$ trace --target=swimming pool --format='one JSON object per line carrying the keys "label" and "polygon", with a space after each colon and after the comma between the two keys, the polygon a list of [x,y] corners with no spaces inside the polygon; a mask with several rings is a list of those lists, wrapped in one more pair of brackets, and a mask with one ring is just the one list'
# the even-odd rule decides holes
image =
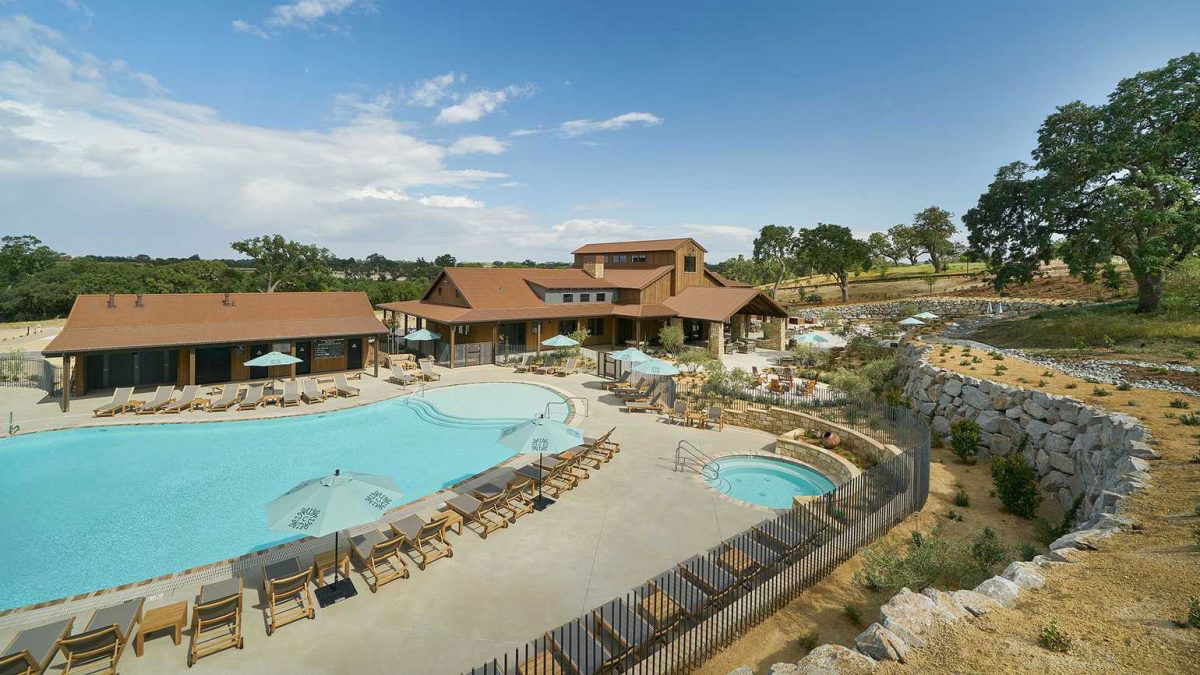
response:
{"label": "swimming pool", "polygon": [[[296,538],[267,530],[264,505],[304,479],[327,474],[336,468],[392,476],[407,500],[416,500],[509,458],[514,452],[495,443],[501,427],[545,412],[547,403],[564,398],[546,387],[515,383],[482,383],[445,387],[345,410],[274,419],[200,423],[112,426],[38,433],[0,440],[0,602],[0,610],[136,581],[230,558]],[[567,407],[556,404],[552,415],[563,420]]]}
{"label": "swimming pool", "polygon": [[791,508],[793,496],[815,496],[833,490],[836,486],[825,476],[816,470],[805,465],[777,458],[745,455],[735,455],[718,459],[705,465],[704,474],[709,486],[738,500],[770,508],[781,509]]}

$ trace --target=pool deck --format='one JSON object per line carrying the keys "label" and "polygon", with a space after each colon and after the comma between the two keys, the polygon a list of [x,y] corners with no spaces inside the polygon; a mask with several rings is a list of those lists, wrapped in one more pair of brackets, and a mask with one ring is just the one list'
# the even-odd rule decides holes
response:
{"label": "pool deck", "polygon": [[[437,369],[443,378],[429,387],[472,382],[525,381],[547,385],[589,400],[587,417],[579,404],[574,422],[592,437],[613,428],[623,451],[545,511],[527,516],[484,540],[469,530],[451,537],[455,556],[435,561],[423,572],[410,563],[411,577],[386,584],[373,594],[356,568],[351,575],[360,595],[317,612],[316,618],[286,625],[268,638],[258,567],[245,568],[244,650],[227,650],[200,660],[195,669],[226,673],[447,673],[463,671],[562,624],[769,515],[768,511],[738,503],[707,488],[694,473],[673,471],[674,448],[684,438],[712,456],[763,452],[773,446],[774,435],[727,425],[722,432],[671,425],[654,413],[625,414],[593,374],[559,377],[515,374],[508,368],[481,366],[454,370]],[[68,415],[30,390],[0,389],[0,411],[14,410],[24,432],[96,424],[89,412],[107,397],[79,398]],[[265,417],[323,411],[381,400],[404,392],[395,385],[363,375],[360,397],[332,400],[322,405],[225,413],[190,412],[178,415],[122,416],[100,422],[129,424]],[[186,672],[188,633],[178,647],[166,635],[147,640],[142,658],[127,648],[119,665],[123,674]],[[195,598],[199,584],[149,585],[146,609]],[[16,632],[9,616],[0,618],[0,646],[8,644]],[[76,626],[85,626],[91,611],[79,608]],[[57,616],[71,615],[71,605],[58,607]],[[43,620],[52,620],[55,610],[46,608]],[[434,498],[412,509],[436,506]],[[48,672],[62,668],[60,656]]]}

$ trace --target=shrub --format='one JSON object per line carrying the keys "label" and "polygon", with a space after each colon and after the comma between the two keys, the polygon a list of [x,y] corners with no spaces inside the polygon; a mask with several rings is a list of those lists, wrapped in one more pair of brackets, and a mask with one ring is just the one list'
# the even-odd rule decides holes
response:
{"label": "shrub", "polygon": [[978,453],[981,440],[981,430],[979,426],[974,420],[962,419],[951,424],[951,444],[954,453],[964,462],[973,462]]}
{"label": "shrub", "polygon": [[1186,409],[1190,407],[1190,403],[1182,399],[1177,398],[1170,401],[1169,406],[1176,409]]}
{"label": "shrub", "polygon": [[[994,456],[992,460],[991,474],[1000,500],[1009,511],[1023,518],[1032,518],[1042,500],[1042,496],[1038,490],[1035,471],[1025,460],[1019,448],[1017,452],[1004,456]],[[1027,442],[1023,439],[1021,444],[1022,448]]]}
{"label": "shrub", "polygon": [[671,354],[677,354],[682,349],[684,342],[684,335],[681,327],[670,325],[664,325],[659,332],[659,340],[664,350]]}
{"label": "shrub", "polygon": [[1116,387],[1117,390],[1122,391],[1128,391],[1132,390],[1132,385],[1126,381],[1121,381]]}
{"label": "shrub", "polygon": [[1094,396],[1101,397],[1105,397],[1110,395],[1112,393],[1101,387],[1093,387],[1092,392]]}
{"label": "shrub", "polygon": [[1037,644],[1047,650],[1060,653],[1065,653],[1070,649],[1071,641],[1069,637],[1065,632],[1058,628],[1055,622],[1051,621],[1048,625],[1040,629],[1037,638]]}
{"label": "shrub", "polygon": [[685,349],[677,355],[677,360],[680,365],[685,367],[690,373],[694,373],[708,362],[714,360],[712,356],[706,350],[700,349]]}
{"label": "shrub", "polygon": [[1190,596],[1188,610],[1184,625],[1189,628],[1200,628],[1200,599],[1195,596]]}
{"label": "shrub", "polygon": [[861,616],[858,609],[855,605],[847,603],[843,607],[843,612],[849,622],[853,625],[857,627],[861,626]]}
{"label": "shrub", "polygon": [[973,356],[971,359],[971,363],[975,364],[982,363],[983,359],[977,356]]}
{"label": "shrub", "polygon": [[956,511],[951,510],[946,513],[946,518],[952,521],[961,522],[964,520],[963,516]]}
{"label": "shrub", "polygon": [[798,362],[806,366],[817,368],[824,366],[827,362],[829,358],[828,352],[806,342],[802,342],[792,346],[792,351],[796,356]]}
{"label": "shrub", "polygon": [[802,633],[798,639],[798,644],[807,651],[810,651],[816,648],[820,643],[819,634],[815,628],[804,633]]}
{"label": "shrub", "polygon": [[1179,418],[1180,423],[1186,426],[1200,426],[1200,414],[1196,413],[1187,413],[1189,414],[1180,415]]}
{"label": "shrub", "polygon": [[1068,533],[1074,525],[1078,512],[1082,505],[1083,495],[1076,496],[1071,506],[1065,513],[1057,526],[1053,526],[1043,518],[1038,518],[1035,523],[1035,530],[1037,539],[1047,545]]}
{"label": "shrub", "polygon": [[1038,555],[1038,548],[1029,542],[1020,543],[1019,549],[1021,560],[1026,561],[1030,561]]}
{"label": "shrub", "polygon": [[1078,387],[1077,383],[1070,382],[1063,386],[1067,389],[1074,389]]}
{"label": "shrub", "polygon": [[994,375],[998,376],[1002,375],[1006,372],[1007,368],[1002,365],[996,365],[994,368]]}
{"label": "shrub", "polygon": [[905,546],[883,541],[863,549],[863,566],[854,574],[855,583],[869,590],[893,593],[904,587],[919,591],[934,585],[945,588],[968,588],[973,587],[992,575],[981,571],[971,554],[971,542],[945,537],[939,527],[927,534],[914,532],[911,541]]}
{"label": "shrub", "polygon": [[956,492],[953,498],[953,502],[955,506],[966,508],[970,506],[970,501],[969,496],[966,492],[964,487],[960,482],[956,482]]}
{"label": "shrub", "polygon": [[1190,360],[1195,360],[1197,357],[1197,350],[1189,348],[1182,350],[1182,354],[1185,359]]}
{"label": "shrub", "polygon": [[861,397],[865,397],[870,394],[872,387],[872,383],[863,373],[854,371],[844,368],[839,368],[832,376],[832,386],[836,389],[843,391],[852,396]]}
{"label": "shrub", "polygon": [[995,532],[990,527],[986,527],[973,538],[970,550],[971,557],[980,570],[988,575],[993,574],[995,567],[1006,560],[1008,554],[1006,550],[998,541]]}
{"label": "shrub", "polygon": [[1042,379],[1041,378],[1038,382],[1037,386],[1043,388],[1047,386],[1047,384],[1046,380]]}

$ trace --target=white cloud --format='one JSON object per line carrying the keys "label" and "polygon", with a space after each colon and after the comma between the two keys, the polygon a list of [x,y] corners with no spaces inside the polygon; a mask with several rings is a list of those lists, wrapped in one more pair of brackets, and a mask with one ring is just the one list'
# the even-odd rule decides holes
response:
{"label": "white cloud", "polygon": [[612,199],[608,200],[602,200],[597,202],[576,204],[572,206],[572,210],[580,211],[597,210],[605,210],[629,208],[631,204],[619,200]]}
{"label": "white cloud", "polygon": [[262,38],[269,38],[268,33],[260,28],[242,19],[236,19],[231,22],[231,26],[234,31],[251,35]]}
{"label": "white cloud", "polygon": [[[620,130],[632,125],[649,126],[656,126],[662,123],[662,118],[648,112],[630,112],[604,120],[579,119],[567,121],[553,127],[522,128],[512,131],[508,135],[516,137],[548,133],[552,133],[560,137],[569,138],[602,131],[609,131]],[[585,144],[596,145],[595,141],[589,141]]]}
{"label": "white cloud", "polygon": [[457,75],[453,71],[421,81],[413,88],[405,93],[405,101],[411,105],[426,107],[434,107],[444,100],[454,97],[451,87],[466,80],[466,75]]}
{"label": "white cloud", "polygon": [[454,124],[477,121],[486,115],[494,111],[507,101],[511,99],[532,94],[536,89],[531,85],[518,86],[514,84],[499,90],[481,90],[467,95],[454,105],[442,108],[435,120],[437,123]]}
{"label": "white cloud", "polygon": [[476,153],[487,154],[500,154],[508,148],[508,143],[490,136],[480,135],[461,137],[449,146],[448,153],[452,155],[459,155]]}
{"label": "white cloud", "polygon": [[470,208],[474,209],[483,208],[485,204],[481,201],[475,200],[465,196],[431,195],[433,196],[421,197],[417,201],[427,206],[443,208]]}
{"label": "white cloud", "polygon": [[329,21],[350,10],[372,11],[376,8],[373,0],[296,0],[291,2],[273,6],[264,22],[262,27],[241,19],[234,20],[231,25],[233,30],[265,38],[270,36],[270,31],[280,31],[290,29],[310,30],[318,27],[335,28]]}

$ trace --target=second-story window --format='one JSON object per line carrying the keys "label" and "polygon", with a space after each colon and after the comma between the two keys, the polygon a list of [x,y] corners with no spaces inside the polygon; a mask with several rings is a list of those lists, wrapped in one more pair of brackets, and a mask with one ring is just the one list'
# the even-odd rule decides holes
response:
{"label": "second-story window", "polygon": [[609,256],[609,263],[623,263],[627,262],[627,256],[623,254],[614,254]]}
{"label": "second-story window", "polygon": [[684,256],[684,272],[696,272],[696,256]]}
{"label": "second-story window", "polygon": [[596,293],[596,301],[599,302],[605,302],[606,300],[606,293]]}
{"label": "second-story window", "polygon": [[574,293],[564,293],[562,296],[562,303],[570,303],[574,302]]}
{"label": "second-story window", "polygon": [[581,293],[579,300],[582,303],[586,303],[591,301],[591,295],[588,293]]}
{"label": "second-story window", "polygon": [[647,254],[632,254],[631,257],[631,262],[636,263],[643,263],[647,262]]}

